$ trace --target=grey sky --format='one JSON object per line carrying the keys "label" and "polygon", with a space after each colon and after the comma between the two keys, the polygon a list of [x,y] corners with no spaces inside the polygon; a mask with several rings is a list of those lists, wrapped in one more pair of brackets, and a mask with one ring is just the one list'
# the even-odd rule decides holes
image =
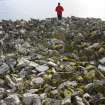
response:
{"label": "grey sky", "polygon": [[105,0],[0,0],[0,19],[13,19],[17,18],[18,19],[23,18],[27,19],[32,18],[39,18],[41,19],[49,17],[55,17],[56,15],[55,11],[54,10],[58,2],[62,2],[61,3],[63,6],[65,10],[63,14],[63,16],[68,17],[66,16],[71,16],[88,17],[97,17],[101,18],[105,20]]}

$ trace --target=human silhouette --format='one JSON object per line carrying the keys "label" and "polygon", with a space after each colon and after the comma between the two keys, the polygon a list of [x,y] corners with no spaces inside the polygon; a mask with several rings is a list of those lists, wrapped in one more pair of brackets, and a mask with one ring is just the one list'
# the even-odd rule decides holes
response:
{"label": "human silhouette", "polygon": [[60,4],[59,2],[58,5],[55,9],[55,10],[57,13],[58,20],[61,20],[62,18],[62,13],[64,10],[64,9]]}

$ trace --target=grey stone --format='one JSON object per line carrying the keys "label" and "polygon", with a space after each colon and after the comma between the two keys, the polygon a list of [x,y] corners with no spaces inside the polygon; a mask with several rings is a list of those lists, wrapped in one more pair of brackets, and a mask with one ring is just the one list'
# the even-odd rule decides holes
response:
{"label": "grey stone", "polygon": [[21,29],[20,32],[21,34],[25,34],[26,30],[25,29]]}
{"label": "grey stone", "polygon": [[17,66],[18,66],[25,65],[23,66],[27,65],[33,67],[37,67],[39,65],[37,63],[30,61],[26,58],[22,57],[23,58],[18,59],[18,63]]}
{"label": "grey stone", "polygon": [[4,88],[0,88],[0,99],[2,99],[4,95],[5,91],[5,89]]}
{"label": "grey stone", "polygon": [[33,94],[39,91],[37,90],[39,89],[31,89],[26,91],[28,92],[26,93],[30,93]]}
{"label": "grey stone", "polygon": [[43,93],[41,94],[40,95],[40,96],[43,101],[46,97],[47,99],[47,93]]}
{"label": "grey stone", "polygon": [[41,102],[40,96],[36,94],[26,93],[24,94],[23,95],[23,101],[25,104],[26,105],[33,105],[31,104],[36,105],[42,105]]}
{"label": "grey stone", "polygon": [[20,44],[16,44],[18,45],[15,45],[15,50],[16,48],[17,52],[24,54],[26,54],[30,52],[29,48],[27,48]]}
{"label": "grey stone", "polygon": [[98,66],[98,69],[105,74],[105,66],[101,65],[100,63]]}
{"label": "grey stone", "polygon": [[14,82],[9,75],[6,75],[6,78],[5,76],[7,84],[11,87],[11,90],[12,88],[15,92],[16,88],[16,83],[14,83]]}
{"label": "grey stone", "polygon": [[103,58],[98,61],[102,64],[105,64],[105,57],[103,57]]}
{"label": "grey stone", "polygon": [[59,89],[61,89],[65,87],[66,86],[71,86],[76,87],[77,86],[77,82],[75,81],[67,81],[65,82],[60,84],[58,88]]}
{"label": "grey stone", "polygon": [[14,66],[15,66],[17,62],[16,59],[11,58],[7,58],[9,59],[6,59],[6,63],[12,68],[14,68]]}
{"label": "grey stone", "polygon": [[21,102],[17,94],[11,94],[13,95],[9,95],[6,99],[5,97],[5,103],[8,105],[20,105],[21,103]]}
{"label": "grey stone", "polygon": [[48,66],[44,65],[39,65],[41,66],[37,66],[36,69],[38,72],[45,72],[50,68]]}
{"label": "grey stone", "polygon": [[0,74],[4,74],[8,72],[10,68],[9,67],[7,64],[3,63],[4,64],[0,66]]}
{"label": "grey stone", "polygon": [[88,50],[96,48],[99,48],[100,46],[100,44],[98,43],[93,43],[95,44],[91,45],[87,48],[86,49]]}
{"label": "grey stone", "polygon": [[0,30],[0,35],[3,34],[3,31]]}
{"label": "grey stone", "polygon": [[0,30],[4,29],[3,28],[0,24]]}
{"label": "grey stone", "polygon": [[59,94],[58,90],[56,89],[57,90],[53,90],[50,92],[54,95]]}
{"label": "grey stone", "polygon": [[26,70],[23,68],[19,73],[19,74],[21,78],[25,78],[28,74],[27,70]]}
{"label": "grey stone", "polygon": [[87,99],[91,99],[92,97],[91,98],[90,94],[86,93],[83,95],[83,98]]}
{"label": "grey stone", "polygon": [[49,61],[48,64],[49,65],[53,67],[57,67],[57,64],[53,63],[55,62]]}
{"label": "grey stone", "polygon": [[3,63],[3,60],[1,58],[0,61],[0,67]]}
{"label": "grey stone", "polygon": [[0,100],[0,105],[7,105],[4,100]]}
{"label": "grey stone", "polygon": [[85,105],[83,102],[82,98],[78,96],[75,96],[76,101],[77,105]]}
{"label": "grey stone", "polygon": [[5,80],[1,79],[0,80],[0,85],[2,88],[5,84]]}
{"label": "grey stone", "polygon": [[72,105],[71,102],[71,97],[67,97],[63,99],[61,105]]}
{"label": "grey stone", "polygon": [[16,78],[14,75],[13,79],[14,77],[14,80],[16,87],[18,90],[22,90],[24,87],[24,83],[23,78]]}
{"label": "grey stone", "polygon": [[[48,42],[49,47],[53,49],[56,49],[56,47],[57,47],[58,49],[61,49],[64,48],[64,42],[62,40],[59,40],[54,38],[53,39],[51,39]],[[57,46],[63,46],[60,48],[60,47],[59,48]],[[55,46],[56,46],[56,47]]]}
{"label": "grey stone", "polygon": [[86,85],[85,88],[88,92],[89,91],[93,90],[94,86],[94,83],[90,83]]}
{"label": "grey stone", "polygon": [[51,105],[61,105],[61,100],[59,100],[51,98],[46,98],[45,105],[48,105],[46,104]]}
{"label": "grey stone", "polygon": [[35,84],[40,86],[40,85],[44,84],[44,82],[43,78],[39,77],[37,78],[32,79],[32,82]]}
{"label": "grey stone", "polygon": [[48,55],[50,56],[54,55],[52,56],[56,55],[54,56],[59,55],[59,52],[56,50],[50,50],[52,49],[48,50]]}

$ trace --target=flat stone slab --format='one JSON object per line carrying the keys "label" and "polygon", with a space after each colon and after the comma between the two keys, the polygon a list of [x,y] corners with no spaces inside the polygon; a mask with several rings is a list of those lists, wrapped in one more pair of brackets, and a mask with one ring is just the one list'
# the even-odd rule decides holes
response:
{"label": "flat stone slab", "polygon": [[44,72],[48,70],[50,68],[48,66],[44,65],[39,65],[41,66],[37,66],[36,69],[36,70],[40,72]]}

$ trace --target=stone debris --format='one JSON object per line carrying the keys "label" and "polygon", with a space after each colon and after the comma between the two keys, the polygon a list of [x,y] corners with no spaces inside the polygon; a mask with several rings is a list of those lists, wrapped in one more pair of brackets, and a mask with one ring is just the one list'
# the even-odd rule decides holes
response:
{"label": "stone debris", "polygon": [[18,20],[14,21],[10,20],[2,20],[0,23],[0,105],[105,105],[105,22],[100,19],[96,18],[82,18],[71,16],[73,17],[63,18],[60,22],[55,18],[48,18],[44,20],[31,19],[27,21],[23,20]]}

